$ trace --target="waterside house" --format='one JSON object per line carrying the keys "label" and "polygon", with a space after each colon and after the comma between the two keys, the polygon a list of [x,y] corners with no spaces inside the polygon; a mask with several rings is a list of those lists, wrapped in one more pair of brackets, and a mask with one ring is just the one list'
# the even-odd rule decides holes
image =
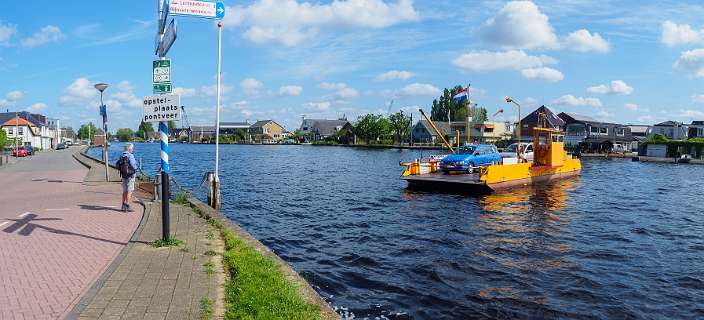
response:
{"label": "waterside house", "polygon": [[255,140],[260,141],[262,143],[279,143],[284,140],[284,136],[285,128],[276,122],[272,120],[262,120],[258,121],[249,127],[249,133],[253,136]]}
{"label": "waterside house", "polygon": [[688,137],[689,139],[696,138],[704,138],[704,121],[693,121],[689,127],[688,133]]}
{"label": "waterside house", "polygon": [[[431,144],[442,143],[442,139],[440,138],[427,120],[420,120],[412,129],[412,139],[414,143],[422,143]],[[451,126],[447,122],[441,121],[433,121],[434,124],[444,137],[448,138],[452,136],[451,132]]]}
{"label": "waterside house", "polygon": [[25,145],[30,145],[37,149],[47,149],[55,147],[59,143],[58,138],[60,133],[59,128],[59,120],[48,118],[43,115],[23,111],[19,112],[10,112],[0,113],[0,126],[12,119],[18,118],[27,121],[34,128],[32,132],[26,134],[32,134],[31,139],[29,136],[25,137],[28,141],[24,141]]}
{"label": "waterside house", "polygon": [[569,113],[562,112],[558,116],[565,121],[565,146],[571,148],[579,148],[582,152],[598,153],[602,153],[615,151],[620,152],[630,151],[633,140],[630,128],[625,125],[603,122],[597,120],[590,117]]}
{"label": "waterside house", "polygon": [[[351,123],[344,117],[336,120],[320,119],[306,119],[304,118],[300,127],[300,133],[307,142],[326,140],[325,139],[333,137],[344,129],[347,128],[351,128]],[[351,132],[351,130],[345,130],[345,132]]]}
{"label": "waterside house", "polygon": [[631,131],[631,133],[633,140],[631,144],[631,151],[635,152],[639,150],[640,146],[648,139],[647,135],[651,128],[651,126],[647,125],[628,125],[628,127]]}
{"label": "waterside house", "polygon": [[656,134],[660,134],[666,137],[670,140],[685,140],[688,138],[689,130],[688,126],[680,122],[674,121],[664,121],[666,122],[659,123],[653,126],[648,134],[648,138],[653,138]]}
{"label": "waterside house", "polygon": [[14,118],[14,117],[2,123],[2,130],[4,130],[8,139],[18,139],[18,144],[26,146],[40,147],[42,142],[41,136],[39,130],[40,129],[27,120],[20,118]]}
{"label": "waterside house", "polygon": [[[546,126],[553,129],[564,130],[566,124],[564,120],[558,116],[551,110],[547,107],[543,105],[524,117],[521,121],[520,135],[522,141],[533,141],[533,128]],[[541,123],[543,119],[540,118],[544,115],[545,123]]]}

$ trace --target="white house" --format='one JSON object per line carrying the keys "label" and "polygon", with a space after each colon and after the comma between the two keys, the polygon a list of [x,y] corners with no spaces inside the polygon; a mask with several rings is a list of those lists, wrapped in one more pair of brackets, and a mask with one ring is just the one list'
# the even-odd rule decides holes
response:
{"label": "white house", "polygon": [[688,126],[682,123],[674,121],[667,121],[655,125],[651,128],[648,134],[648,138],[652,138],[656,134],[660,134],[666,137],[670,140],[684,140],[688,139]]}
{"label": "white house", "polygon": [[8,139],[13,139],[18,138],[21,145],[29,145],[35,147],[42,148],[42,142],[41,129],[30,122],[22,118],[13,118],[2,124],[2,130],[6,131]]}

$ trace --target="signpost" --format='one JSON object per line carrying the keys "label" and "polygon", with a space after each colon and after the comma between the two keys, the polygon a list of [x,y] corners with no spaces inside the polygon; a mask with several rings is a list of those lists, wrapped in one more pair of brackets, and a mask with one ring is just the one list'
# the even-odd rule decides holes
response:
{"label": "signpost", "polygon": [[224,18],[225,10],[224,2],[216,2],[193,0],[170,0],[168,8],[168,14],[194,17],[220,20]]}
{"label": "signpost", "polygon": [[168,52],[175,41],[177,37],[177,28],[176,23],[173,18],[158,44],[157,49],[157,53],[161,58],[165,57]]}
{"label": "signpost", "polygon": [[163,240],[168,241],[170,236],[169,223],[169,201],[170,197],[169,184],[169,179],[170,169],[168,152],[169,154],[169,138],[167,121],[177,121],[181,119],[181,113],[180,96],[176,95],[157,95],[145,97],[143,101],[144,113],[143,122],[159,122],[159,126],[161,150],[160,157],[161,157],[162,205],[162,222]]}

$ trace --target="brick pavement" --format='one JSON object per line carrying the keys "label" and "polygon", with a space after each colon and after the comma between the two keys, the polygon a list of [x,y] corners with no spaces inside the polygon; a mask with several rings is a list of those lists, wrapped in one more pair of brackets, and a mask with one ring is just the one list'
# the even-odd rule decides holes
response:
{"label": "brick pavement", "polygon": [[215,318],[222,317],[223,286],[225,275],[223,271],[220,255],[212,257],[215,272],[211,277],[206,273],[202,265],[212,258],[204,253],[210,250],[221,252],[224,245],[217,231],[189,208],[176,205],[171,205],[171,235],[186,242],[183,247],[155,248],[149,244],[161,237],[161,206],[157,203],[150,203],[145,214],[146,224],[127,248],[126,256],[120,261],[116,261],[107,273],[103,282],[99,282],[95,287],[96,295],[85,297],[69,317],[76,317],[81,320],[98,319],[200,319],[200,302],[203,297],[208,297],[217,303]]}
{"label": "brick pavement", "polygon": [[71,152],[47,151],[27,159],[17,164],[4,168],[0,174],[0,274],[0,319],[56,319],[64,317],[93,283],[103,272],[129,240],[141,219],[142,211],[126,214],[116,210],[120,203],[120,184],[96,184],[90,187],[82,182],[88,171],[71,158]]}

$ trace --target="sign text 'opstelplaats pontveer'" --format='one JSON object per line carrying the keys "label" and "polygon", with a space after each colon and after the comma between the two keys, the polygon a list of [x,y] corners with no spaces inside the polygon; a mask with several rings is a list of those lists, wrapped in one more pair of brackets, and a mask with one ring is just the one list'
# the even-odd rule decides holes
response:
{"label": "sign text 'opstelplaats pontveer'", "polygon": [[177,121],[181,120],[181,112],[180,95],[158,95],[156,96],[151,96],[145,97],[143,101],[144,113],[143,122],[158,122]]}

